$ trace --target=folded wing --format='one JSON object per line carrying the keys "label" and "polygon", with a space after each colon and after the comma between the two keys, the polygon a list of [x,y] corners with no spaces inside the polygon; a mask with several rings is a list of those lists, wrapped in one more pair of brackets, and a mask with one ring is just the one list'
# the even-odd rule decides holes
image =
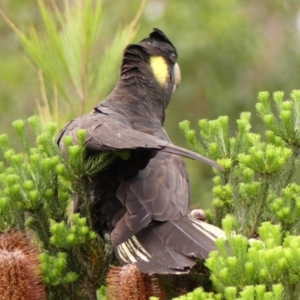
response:
{"label": "folded wing", "polygon": [[95,151],[124,150],[136,149],[143,148],[157,150],[201,161],[222,171],[224,169],[216,162],[195,152],[182,148],[173,144],[168,141],[163,140],[153,135],[130,128],[130,124],[127,124],[126,121],[113,119],[103,114],[93,113],[83,116],[70,122],[64,127],[59,135],[57,140],[60,148],[63,153],[66,153],[66,147],[62,140],[64,136],[72,136],[74,145],[78,143],[77,131],[80,129],[84,129],[87,131],[86,144],[87,149]]}

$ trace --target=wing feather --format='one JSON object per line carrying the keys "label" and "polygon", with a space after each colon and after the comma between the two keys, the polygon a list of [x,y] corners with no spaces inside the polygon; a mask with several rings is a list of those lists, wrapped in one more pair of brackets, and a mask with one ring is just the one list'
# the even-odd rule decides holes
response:
{"label": "wing feather", "polygon": [[73,144],[78,144],[78,138],[76,133],[80,129],[87,129],[86,144],[87,149],[95,151],[116,150],[126,150],[144,148],[158,150],[172,154],[176,154],[182,156],[201,161],[214,167],[220,170],[224,169],[216,162],[195,152],[182,148],[173,144],[168,141],[164,140],[153,135],[132,129],[128,121],[113,119],[104,114],[94,113],[90,113],[70,122],[63,128],[58,137],[57,141],[62,152],[62,153],[66,154],[66,147],[62,140],[64,136],[73,136]]}

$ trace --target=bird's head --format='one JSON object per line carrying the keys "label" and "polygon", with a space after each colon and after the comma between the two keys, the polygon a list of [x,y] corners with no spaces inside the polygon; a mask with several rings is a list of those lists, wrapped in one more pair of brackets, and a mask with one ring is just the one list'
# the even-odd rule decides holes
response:
{"label": "bird's head", "polygon": [[[148,37],[136,44],[132,44],[127,47],[124,52],[124,56],[121,69],[121,76],[124,78],[128,78],[132,77],[138,73],[144,75],[145,80],[155,80],[161,88],[171,93],[175,91],[181,80],[181,75],[179,66],[177,62],[177,52],[175,47],[162,31],[155,28]],[[146,78],[150,75],[151,78]],[[147,67],[145,70],[145,63]]]}

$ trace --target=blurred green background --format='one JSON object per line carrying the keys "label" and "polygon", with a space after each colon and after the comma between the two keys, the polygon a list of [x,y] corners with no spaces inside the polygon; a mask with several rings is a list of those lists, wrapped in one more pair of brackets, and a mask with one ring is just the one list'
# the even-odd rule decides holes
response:
{"label": "blurred green background", "polygon": [[[168,112],[165,126],[174,143],[186,147],[184,136],[178,129],[178,123],[186,119],[190,120],[193,128],[197,130],[197,121],[203,118],[214,119],[221,115],[229,115],[232,135],[235,130],[235,121],[243,111],[251,111],[253,115],[253,131],[260,132],[261,123],[257,117],[254,109],[257,93],[262,90],[274,91],[283,90],[288,97],[291,90],[300,88],[300,2],[296,0],[204,0],[198,1],[168,0],[152,1],[148,0],[140,21],[140,29],[135,39],[137,41],[148,35],[154,26],[163,30],[177,48],[182,75],[182,82],[172,99]],[[41,97],[40,88],[36,71],[29,62],[16,35],[0,17],[0,112],[1,124],[0,133],[9,133],[13,147],[18,147],[11,129],[12,121],[19,118],[25,119],[36,113],[36,100]],[[100,51],[111,41],[120,24],[127,24],[134,18],[141,1],[133,0],[128,1],[103,0],[104,16]],[[41,24],[41,18],[36,0],[0,0],[0,7],[20,29],[29,28],[32,24],[38,29]],[[207,208],[212,198],[211,187],[211,169],[197,162],[187,161],[190,171],[193,194],[193,203]],[[118,73],[113,81],[117,81]]]}

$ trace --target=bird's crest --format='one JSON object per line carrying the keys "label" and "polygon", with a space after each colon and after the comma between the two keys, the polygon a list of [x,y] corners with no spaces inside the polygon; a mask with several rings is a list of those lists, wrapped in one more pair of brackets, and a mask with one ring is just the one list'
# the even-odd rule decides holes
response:
{"label": "bird's crest", "polygon": [[149,37],[155,39],[155,40],[159,40],[169,44],[170,45],[175,49],[174,45],[171,42],[164,33],[160,30],[156,28],[154,28],[152,33],[150,33]]}

